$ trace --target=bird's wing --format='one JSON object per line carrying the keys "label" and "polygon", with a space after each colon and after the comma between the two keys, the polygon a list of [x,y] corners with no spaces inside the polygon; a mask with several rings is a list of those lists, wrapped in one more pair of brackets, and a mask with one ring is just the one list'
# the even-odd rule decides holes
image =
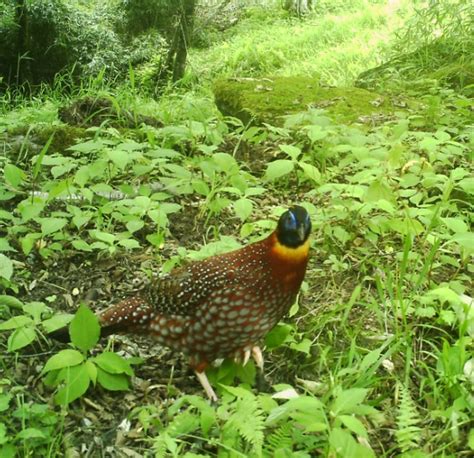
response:
{"label": "bird's wing", "polygon": [[152,281],[144,291],[144,295],[155,312],[165,315],[192,316],[197,307],[206,301],[210,294],[221,288],[230,288],[236,282],[236,274],[234,269],[225,268],[217,263],[196,262],[174,270],[169,274]]}

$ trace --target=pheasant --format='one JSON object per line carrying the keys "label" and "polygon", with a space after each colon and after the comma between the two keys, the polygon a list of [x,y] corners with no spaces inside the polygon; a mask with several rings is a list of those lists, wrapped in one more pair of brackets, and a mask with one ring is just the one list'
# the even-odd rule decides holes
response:
{"label": "pheasant", "polygon": [[[245,365],[252,354],[258,367],[263,371],[263,357],[258,343],[288,311],[295,300],[304,277],[308,260],[311,220],[306,210],[300,206],[293,206],[282,214],[274,231],[266,238],[233,251],[189,263],[150,283],[139,293],[108,308],[99,315],[102,336],[118,333],[150,334],[161,344],[189,355],[190,363],[207,395],[213,402],[217,397],[205,373],[206,368],[216,359],[231,357],[239,358]],[[52,337],[63,341],[68,338],[67,327],[52,333]]]}

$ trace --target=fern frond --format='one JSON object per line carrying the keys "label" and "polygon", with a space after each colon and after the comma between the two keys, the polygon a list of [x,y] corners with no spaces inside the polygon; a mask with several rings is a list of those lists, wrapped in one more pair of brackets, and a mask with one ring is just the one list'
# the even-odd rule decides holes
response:
{"label": "fern frond", "polygon": [[399,393],[400,393],[396,423],[397,423],[397,430],[395,434],[399,448],[403,453],[417,448],[421,438],[421,428],[418,427],[421,421],[417,408],[413,400],[407,387],[401,384],[399,386]]}
{"label": "fern frond", "polygon": [[266,438],[267,447],[266,448],[270,455],[270,456],[274,456],[274,451],[281,449],[287,449],[291,450],[293,445],[292,432],[294,427],[295,426],[288,422],[281,425],[274,431],[269,435]]}
{"label": "fern frond", "polygon": [[226,425],[226,428],[230,428],[236,430],[238,433],[247,443],[252,445],[253,452],[260,457],[263,444],[264,436],[263,432],[264,426],[264,419],[263,412],[256,397],[251,398],[239,399],[235,404],[235,408]]}

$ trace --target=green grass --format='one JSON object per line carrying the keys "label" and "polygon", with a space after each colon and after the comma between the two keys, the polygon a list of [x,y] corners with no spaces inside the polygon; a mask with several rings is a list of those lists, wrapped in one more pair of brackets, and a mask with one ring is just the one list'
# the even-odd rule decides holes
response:
{"label": "green grass", "polygon": [[257,18],[250,17],[239,24],[229,38],[207,50],[193,51],[190,57],[190,69],[201,79],[206,80],[220,76],[251,76],[276,75],[293,76],[298,75],[319,76],[326,84],[339,85],[349,85],[362,70],[378,65],[381,61],[395,30],[401,26],[405,13],[406,4],[402,2],[402,7],[397,8],[366,2],[360,2],[351,9],[323,15],[318,9],[305,21],[278,19],[262,27],[262,22]]}

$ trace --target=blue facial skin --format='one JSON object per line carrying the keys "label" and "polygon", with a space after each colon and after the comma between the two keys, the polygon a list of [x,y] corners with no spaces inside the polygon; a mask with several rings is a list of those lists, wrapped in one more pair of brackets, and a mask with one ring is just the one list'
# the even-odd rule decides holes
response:
{"label": "blue facial skin", "polygon": [[277,228],[277,235],[279,242],[286,246],[293,248],[296,248],[305,243],[309,236],[311,229],[311,221],[308,213],[303,207],[297,206],[293,206],[280,217]]}

